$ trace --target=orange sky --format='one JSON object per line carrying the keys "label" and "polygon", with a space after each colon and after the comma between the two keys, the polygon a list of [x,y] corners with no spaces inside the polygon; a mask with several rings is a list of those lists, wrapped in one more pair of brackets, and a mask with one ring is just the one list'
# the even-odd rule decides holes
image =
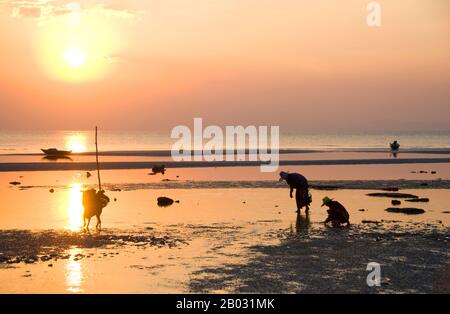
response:
{"label": "orange sky", "polygon": [[135,0],[77,1],[81,9],[79,23],[73,24],[69,1],[51,0],[0,0],[0,129],[86,129],[98,124],[105,129],[128,129],[167,130],[178,124],[192,124],[192,117],[203,117],[206,124],[280,125],[282,131],[301,131],[450,130],[450,0],[412,0],[378,1],[382,7],[382,27],[370,28],[366,23],[368,0]]}

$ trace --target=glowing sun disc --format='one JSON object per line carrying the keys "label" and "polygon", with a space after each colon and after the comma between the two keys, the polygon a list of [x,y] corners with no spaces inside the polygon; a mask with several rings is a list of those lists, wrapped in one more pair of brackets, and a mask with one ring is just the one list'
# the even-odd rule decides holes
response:
{"label": "glowing sun disc", "polygon": [[73,68],[77,68],[81,66],[85,63],[86,59],[86,57],[83,51],[79,50],[80,49],[71,48],[66,51],[64,55],[64,59],[67,65]]}

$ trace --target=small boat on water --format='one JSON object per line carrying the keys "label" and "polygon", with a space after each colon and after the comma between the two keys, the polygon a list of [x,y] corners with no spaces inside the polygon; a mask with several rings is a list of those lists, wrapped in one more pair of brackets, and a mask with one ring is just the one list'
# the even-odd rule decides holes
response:
{"label": "small boat on water", "polygon": [[48,149],[41,149],[43,153],[47,155],[47,156],[56,157],[64,157],[69,155],[73,152],[71,151],[59,150],[55,148],[52,148]]}

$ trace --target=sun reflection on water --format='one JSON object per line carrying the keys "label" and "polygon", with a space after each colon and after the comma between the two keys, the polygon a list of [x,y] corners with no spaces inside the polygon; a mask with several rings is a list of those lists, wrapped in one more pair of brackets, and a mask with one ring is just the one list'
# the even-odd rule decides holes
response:
{"label": "sun reflection on water", "polygon": [[65,147],[75,153],[86,152],[87,147],[86,144],[86,138],[84,134],[78,133],[74,133],[76,134],[71,134],[66,136],[65,139]]}
{"label": "sun reflection on water", "polygon": [[[79,231],[82,227],[83,222],[82,217],[83,213],[82,196],[82,183],[72,183],[69,188],[67,200],[67,222],[66,229],[73,231]],[[82,265],[81,264],[79,255],[82,253],[82,249],[73,247],[68,251],[69,257],[66,266],[66,279],[67,291],[74,293],[78,293],[83,292],[81,286],[83,279]]]}
{"label": "sun reflection on water", "polygon": [[67,222],[66,229],[73,231],[77,231],[82,227],[83,223],[82,214],[83,216],[82,194],[81,190],[83,185],[79,183],[74,183],[70,185],[68,196],[67,217]]}
{"label": "sun reflection on water", "polygon": [[67,291],[74,293],[79,293],[84,291],[81,288],[81,286],[83,279],[82,265],[77,256],[77,255],[82,253],[82,250],[79,248],[71,248],[69,252],[70,257],[66,265],[66,279]]}

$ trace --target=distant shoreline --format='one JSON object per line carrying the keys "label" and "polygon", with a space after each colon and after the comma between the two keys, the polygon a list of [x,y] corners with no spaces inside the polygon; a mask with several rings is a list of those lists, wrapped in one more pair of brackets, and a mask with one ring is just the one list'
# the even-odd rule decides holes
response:
{"label": "distant shoreline", "polygon": [[[259,161],[224,161],[220,162],[194,161],[183,161],[179,162],[167,161],[150,161],[110,162],[101,162],[101,169],[106,170],[150,169],[155,165],[164,165],[168,168],[197,168],[220,167],[251,167],[260,166],[267,163]],[[391,159],[354,159],[332,160],[283,160],[279,161],[279,166],[316,166],[320,165],[324,166],[339,165],[377,165],[400,164],[427,164],[450,163],[450,158],[411,158],[397,159],[393,158]],[[96,162],[57,162],[53,163],[31,162],[10,162],[8,163],[0,163],[0,172],[38,171],[49,171],[68,170],[87,171],[96,169]]]}

